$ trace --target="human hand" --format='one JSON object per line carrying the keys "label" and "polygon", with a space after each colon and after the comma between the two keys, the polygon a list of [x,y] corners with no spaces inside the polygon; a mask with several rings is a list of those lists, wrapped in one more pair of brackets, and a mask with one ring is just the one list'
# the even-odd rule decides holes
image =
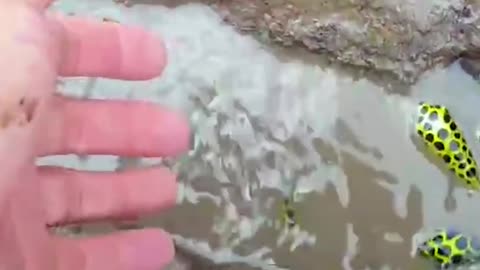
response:
{"label": "human hand", "polygon": [[159,270],[172,259],[174,251],[170,236],[161,230],[149,229],[125,232],[92,238],[70,239],[49,234],[47,225],[61,225],[101,219],[120,218],[133,218],[160,210],[175,203],[176,191],[175,175],[162,167],[115,173],[82,172],[56,167],[35,167],[35,158],[55,154],[106,154],[149,157],[175,155],[187,150],[189,146],[189,126],[182,116],[148,103],[111,101],[81,101],[55,95],[57,76],[91,76],[133,80],[148,79],[160,74],[166,63],[165,51],[160,42],[141,30],[106,22],[90,22],[70,17],[63,18],[57,15],[46,14],[44,10],[51,0],[0,0],[0,159],[2,166],[0,177],[0,269],[19,270]]}

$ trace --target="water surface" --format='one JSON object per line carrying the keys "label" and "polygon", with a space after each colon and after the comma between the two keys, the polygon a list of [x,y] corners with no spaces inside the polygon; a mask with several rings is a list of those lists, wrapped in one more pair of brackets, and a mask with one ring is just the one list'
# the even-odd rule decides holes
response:
{"label": "water surface", "polygon": [[[222,24],[214,12],[201,5],[187,5],[172,9],[161,7],[136,6],[130,9],[112,6],[108,1],[64,1],[56,3],[56,9],[99,18],[106,17],[122,22],[145,26],[164,36],[169,52],[169,65],[161,78],[146,82],[124,82],[100,79],[93,81],[82,78],[65,81],[64,92],[74,96],[108,99],[113,98],[148,100],[179,109],[189,114],[197,132],[196,149],[174,169],[180,170],[183,188],[178,208],[161,216],[145,220],[144,225],[160,226],[185,238],[208,242],[211,248],[230,248],[241,257],[267,250],[272,252],[250,261],[265,262],[272,258],[278,267],[299,270],[319,269],[379,269],[384,266],[394,269],[411,269],[417,262],[411,258],[412,236],[422,229],[451,226],[480,236],[480,228],[473,222],[479,218],[480,193],[468,198],[466,189],[456,187],[449,193],[450,177],[438,164],[427,159],[423,151],[412,142],[410,119],[419,100],[446,105],[461,126],[476,157],[480,157],[480,147],[475,137],[480,109],[480,86],[455,64],[445,69],[438,69],[428,73],[408,91],[396,88],[393,82],[374,83],[364,78],[354,78],[346,73],[310,62],[280,60],[268,48]],[[277,219],[279,202],[294,190],[301,195],[295,205],[300,225],[315,244],[302,246],[293,251],[289,242],[278,246],[279,232],[270,223]],[[111,170],[134,165],[135,161],[108,157],[94,157],[83,159],[73,156],[48,158],[44,162],[90,170]],[[237,259],[218,252],[220,261]]]}

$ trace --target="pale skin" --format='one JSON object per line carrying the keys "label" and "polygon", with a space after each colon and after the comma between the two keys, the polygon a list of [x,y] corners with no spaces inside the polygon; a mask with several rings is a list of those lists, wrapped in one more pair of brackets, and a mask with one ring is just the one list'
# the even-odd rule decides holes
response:
{"label": "pale skin", "polygon": [[189,148],[190,129],[184,116],[151,103],[108,101],[81,101],[56,95],[58,76],[85,76],[104,77],[128,80],[144,80],[159,76],[166,63],[166,52],[160,39],[137,28],[128,27],[109,22],[96,22],[46,13],[45,8],[52,2],[48,0],[0,0],[0,158],[2,166],[0,173],[0,270],[159,270],[169,263],[174,254],[172,241],[167,233],[159,229],[148,229],[122,232],[104,236],[78,239],[64,238],[50,234],[47,227],[105,219],[132,219],[159,211],[174,204],[176,197],[176,176],[166,168],[158,167],[115,173],[80,172],[59,167],[36,167],[34,162],[37,157],[54,154],[104,154],[128,156],[160,157],[180,155]]}

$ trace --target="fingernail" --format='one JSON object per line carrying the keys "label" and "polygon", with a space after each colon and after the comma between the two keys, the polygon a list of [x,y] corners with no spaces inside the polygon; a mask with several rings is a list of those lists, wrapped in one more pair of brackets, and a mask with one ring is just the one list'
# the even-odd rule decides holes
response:
{"label": "fingernail", "polygon": [[[124,61],[128,67],[127,66],[128,72],[135,71],[135,76],[131,75],[135,80],[140,79],[142,80],[146,79],[150,79],[161,76],[167,64],[168,58],[166,47],[161,38],[152,33],[150,33],[141,28],[134,26],[136,27],[124,27],[119,30],[121,40],[123,41],[122,46],[122,52],[125,57]],[[137,65],[142,65],[141,68],[136,69],[132,66],[129,65],[134,62]],[[120,25],[111,26],[120,29]],[[135,39],[135,43],[131,41]]]}
{"label": "fingernail", "polygon": [[157,75],[160,76],[163,72],[165,67],[166,67],[168,60],[168,56],[167,49],[163,41],[159,38],[153,35],[149,41],[146,45],[147,58],[148,57],[150,57],[150,59],[153,59],[157,62],[155,62],[158,66],[158,71],[161,73]]}
{"label": "fingernail", "polygon": [[169,235],[165,232],[160,230],[152,230],[145,233],[144,237],[135,241],[132,245],[132,261],[129,269],[134,270],[160,270],[162,269],[171,263],[174,257],[174,247],[173,242]]}
{"label": "fingernail", "polygon": [[158,146],[162,151],[161,156],[177,156],[184,153],[189,151],[190,147],[190,139],[191,131],[188,122],[187,118],[181,113],[174,111],[168,111],[166,110],[160,114],[159,121],[161,124],[157,126],[158,130],[158,141],[160,145]]}

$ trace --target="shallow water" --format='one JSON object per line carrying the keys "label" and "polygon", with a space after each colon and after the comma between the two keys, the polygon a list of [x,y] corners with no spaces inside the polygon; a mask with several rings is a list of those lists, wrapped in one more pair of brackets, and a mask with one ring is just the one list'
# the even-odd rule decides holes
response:
{"label": "shallow water", "polygon": [[[100,79],[93,81],[80,78],[65,81],[63,92],[80,97],[137,99],[148,100],[180,109],[190,115],[197,130],[197,148],[174,169],[180,170],[183,187],[178,208],[161,216],[145,220],[144,225],[161,226],[186,238],[207,241],[212,248],[233,247],[234,253],[244,256],[260,251],[263,246],[273,251],[258,259],[248,258],[249,262],[263,264],[271,257],[279,267],[296,270],[325,268],[332,269],[379,269],[384,266],[394,269],[411,269],[418,262],[411,258],[412,236],[422,229],[451,226],[480,236],[480,230],[475,221],[479,218],[480,193],[469,197],[465,189],[457,187],[449,194],[450,176],[437,163],[429,161],[411,139],[410,119],[417,102],[421,100],[446,105],[462,128],[476,157],[480,157],[480,147],[474,133],[480,123],[475,116],[480,112],[480,86],[460,69],[457,64],[428,73],[406,94],[385,82],[380,86],[365,79],[354,80],[343,72],[306,63],[280,60],[254,40],[237,34],[229,27],[221,25],[221,20],[208,8],[198,5],[183,6],[175,9],[139,6],[129,9],[114,7],[106,1],[64,1],[58,2],[54,8],[67,12],[115,19],[121,22],[144,25],[164,36],[169,52],[169,66],[162,77],[148,82],[124,82]],[[289,243],[277,247],[280,232],[269,225],[277,216],[277,208],[282,198],[289,195],[294,189],[301,195],[295,206],[300,225],[316,242],[312,245],[304,245],[291,252]],[[105,157],[79,158],[75,156],[47,158],[40,162],[90,170],[112,170],[131,165],[136,161]],[[218,261],[241,260],[218,251]],[[238,242],[228,239],[236,229]],[[214,258],[214,251],[207,254]]]}

